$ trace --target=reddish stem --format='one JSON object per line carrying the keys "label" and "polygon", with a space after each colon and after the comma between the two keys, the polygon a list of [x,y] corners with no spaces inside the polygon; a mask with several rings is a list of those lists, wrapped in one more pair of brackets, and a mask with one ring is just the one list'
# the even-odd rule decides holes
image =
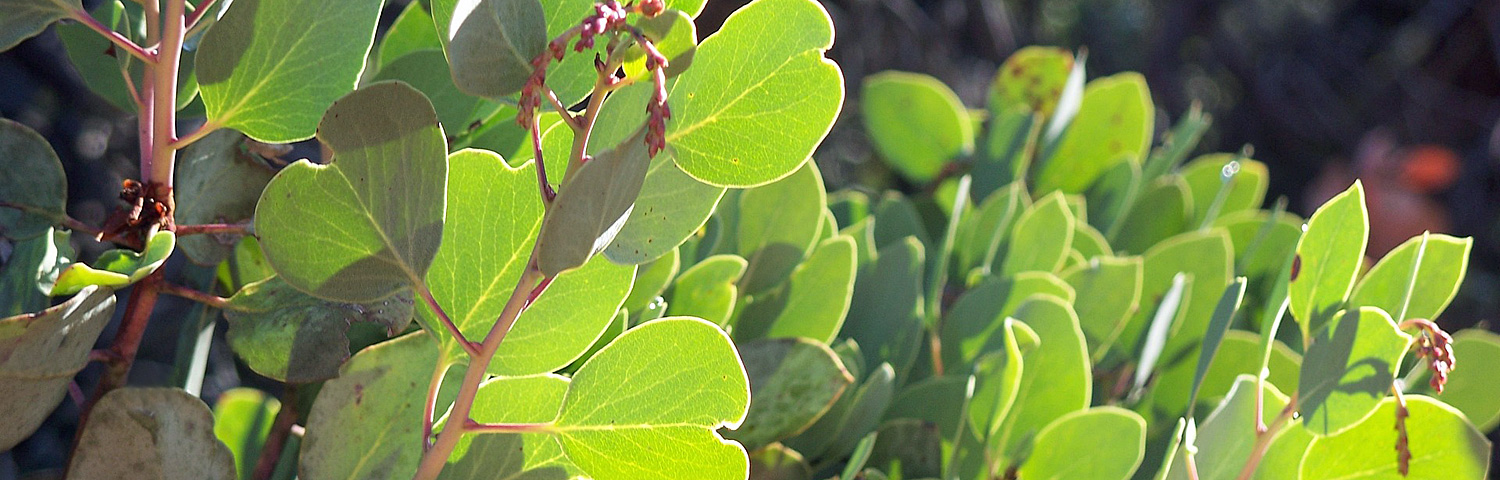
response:
{"label": "reddish stem", "polygon": [[191,235],[206,234],[219,234],[250,235],[250,230],[252,227],[253,223],[248,221],[239,223],[225,224],[178,225],[173,232],[179,237]]}
{"label": "reddish stem", "polygon": [[85,25],[109,40],[118,48],[148,64],[156,63],[156,56],[138,45],[126,37],[99,22],[86,12],[82,10],[72,10],[71,18]]}
{"label": "reddish stem", "polygon": [[205,13],[210,10],[216,0],[204,0],[194,8],[194,10],[187,15],[185,23],[189,31],[196,26]]}
{"label": "reddish stem", "polygon": [[286,441],[297,421],[297,409],[296,386],[288,385],[283,396],[280,408],[260,453],[251,477],[258,480],[269,479],[274,471],[279,460]]}
{"label": "reddish stem", "polygon": [[228,299],[180,285],[170,283],[163,281],[158,284],[159,292],[192,300],[219,309],[227,309],[231,308]]}
{"label": "reddish stem", "polygon": [[93,406],[107,393],[126,384],[127,379],[142,338],[157,299],[163,280],[163,272],[159,269],[136,284],[133,288],[124,314],[115,338],[108,350],[114,358],[107,360],[108,368],[85,405],[78,424],[85,425]]}

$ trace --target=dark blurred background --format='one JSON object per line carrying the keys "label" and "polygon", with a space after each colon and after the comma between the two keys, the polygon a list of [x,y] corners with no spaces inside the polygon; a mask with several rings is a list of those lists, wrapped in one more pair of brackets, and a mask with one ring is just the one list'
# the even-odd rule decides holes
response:
{"label": "dark blurred background", "polygon": [[[1293,210],[1304,215],[1357,178],[1364,180],[1372,216],[1371,257],[1377,257],[1423,229],[1476,238],[1466,283],[1440,323],[1451,330],[1478,324],[1495,331],[1500,312],[1500,23],[1499,0],[825,0],[837,28],[837,42],[829,54],[842,68],[850,91],[839,122],[817,156],[831,190],[861,183],[871,188],[911,188],[894,182],[871,151],[858,116],[860,81],[867,75],[890,69],[927,73],[945,81],[971,108],[984,105],[988,84],[999,64],[1016,49],[1030,44],[1089,49],[1086,64],[1090,79],[1122,71],[1140,71],[1147,77],[1157,109],[1158,134],[1198,101],[1214,121],[1198,152],[1235,151],[1248,144],[1271,169],[1271,199],[1286,196]],[[25,123],[49,139],[68,171],[70,214],[97,226],[116,205],[121,179],[137,177],[134,121],[88,91],[66,58],[56,34],[50,31],[0,55],[0,115]],[[0,479],[63,465],[78,409],[66,400],[39,434],[10,452],[0,453]],[[132,384],[165,384],[172,373],[179,328],[190,312],[186,302],[163,298],[132,374]],[[234,363],[219,333],[210,359],[203,394],[209,402],[229,386],[264,383]],[[711,0],[699,21],[700,35],[707,35],[746,0]],[[74,237],[82,257],[90,258],[108,247],[78,237]],[[381,19],[388,26],[408,1],[391,0]],[[97,373],[94,365],[79,379],[87,391]],[[180,259],[168,265],[170,275],[183,275]]]}

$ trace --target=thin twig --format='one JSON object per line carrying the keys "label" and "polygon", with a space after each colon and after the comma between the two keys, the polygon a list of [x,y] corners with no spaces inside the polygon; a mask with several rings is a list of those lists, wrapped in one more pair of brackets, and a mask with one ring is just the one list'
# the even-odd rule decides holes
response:
{"label": "thin twig", "polygon": [[179,237],[191,235],[208,234],[223,234],[246,235],[250,235],[250,229],[253,228],[253,222],[249,221],[238,223],[222,224],[179,225],[175,227],[174,233]]}
{"label": "thin twig", "polygon": [[540,128],[534,120],[529,129],[531,134],[538,181],[540,194],[542,198],[544,207],[550,207],[551,203],[556,198],[556,193],[550,185],[545,167]]}
{"label": "thin twig", "polygon": [[174,150],[180,150],[201,139],[211,133],[218,130],[220,126],[212,122],[208,122],[199,127],[198,129],[184,137],[172,140],[168,147]]}
{"label": "thin twig", "polygon": [[216,0],[203,0],[199,5],[195,6],[193,11],[188,14],[185,22],[188,30],[192,30],[199,23],[205,12],[211,9]]}
{"label": "thin twig", "polygon": [[116,336],[109,348],[115,359],[109,363],[106,371],[83,408],[79,424],[87,425],[88,416],[93,406],[107,393],[126,384],[131,367],[158,296],[163,278],[163,271],[159,269],[134,285]]}
{"label": "thin twig", "polygon": [[156,56],[119,33],[104,25],[83,10],[71,10],[71,18],[83,24],[108,39],[118,48],[148,64],[154,64],[157,60]]}
{"label": "thin twig", "polygon": [[447,365],[440,361],[436,367],[429,384],[429,389],[425,404],[423,419],[423,435],[421,440],[422,450],[424,453],[432,448],[432,436],[435,420],[434,416],[436,408],[437,397],[441,388],[441,381],[447,369]]}
{"label": "thin twig", "polygon": [[1267,451],[1272,441],[1280,431],[1282,426],[1289,420],[1295,412],[1298,401],[1298,394],[1294,392],[1291,396],[1287,405],[1275,419],[1267,430],[1263,432],[1257,432],[1255,441],[1250,455],[1236,479],[1240,480],[1249,480],[1253,475]]}
{"label": "thin twig", "polygon": [[0,201],[0,208],[6,208],[18,210],[22,212],[40,216],[51,220],[54,225],[60,225],[68,228],[71,230],[83,232],[95,237],[100,233],[100,229],[94,227],[86,224],[65,214],[60,215],[37,207]]}
{"label": "thin twig", "polygon": [[188,287],[163,281],[158,284],[159,292],[195,301],[219,309],[233,309],[227,298],[222,297]]}
{"label": "thin twig", "polygon": [[550,88],[546,88],[544,95],[562,118],[563,122],[572,128],[576,133],[582,130],[582,126],[579,121],[566,107],[562,105],[555,92]]}
{"label": "thin twig", "polygon": [[251,477],[252,479],[261,480],[268,479],[274,471],[276,465],[279,461],[287,439],[296,425],[297,417],[297,390],[295,385],[288,385],[283,395],[281,406],[261,450]]}
{"label": "thin twig", "polygon": [[479,350],[475,343],[468,340],[456,325],[438,303],[424,282],[414,282],[416,291],[438,318],[443,327],[451,334],[468,355],[472,358],[479,356]]}

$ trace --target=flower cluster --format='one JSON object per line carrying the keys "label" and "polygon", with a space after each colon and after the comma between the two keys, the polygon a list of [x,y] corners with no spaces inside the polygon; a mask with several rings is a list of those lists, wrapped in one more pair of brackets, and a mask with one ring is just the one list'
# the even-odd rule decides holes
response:
{"label": "flower cluster", "polygon": [[582,24],[578,39],[574,46],[575,52],[581,52],[594,46],[595,36],[616,29],[626,24],[627,10],[615,0],[606,0],[606,1],[595,4],[595,13],[585,18]]}
{"label": "flower cluster", "polygon": [[1430,385],[1437,393],[1441,393],[1448,378],[1449,373],[1456,367],[1456,358],[1452,347],[1453,341],[1451,336],[1431,321],[1426,319],[1411,319],[1403,322],[1402,327],[1416,327],[1421,329],[1421,333],[1416,343],[1418,357],[1428,359],[1429,367],[1433,375],[1430,381]]}
{"label": "flower cluster", "polygon": [[667,94],[665,84],[667,59],[648,41],[641,37],[640,44],[646,53],[646,66],[652,73],[655,86],[652,98],[646,108],[648,115],[647,134],[645,140],[648,147],[648,155],[652,157],[665,148],[665,137],[666,121],[672,117],[667,101]]}

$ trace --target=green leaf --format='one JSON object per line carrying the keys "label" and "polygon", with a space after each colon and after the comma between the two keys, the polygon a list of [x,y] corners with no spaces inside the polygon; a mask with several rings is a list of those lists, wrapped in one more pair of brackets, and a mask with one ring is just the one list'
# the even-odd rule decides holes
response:
{"label": "green leaf", "polygon": [[720,325],[726,325],[734,309],[737,296],[736,284],[746,270],[747,261],[735,255],[715,255],[687,269],[677,279],[668,303],[668,314],[675,316],[696,316]]}
{"label": "green leaf", "polygon": [[1074,63],[1074,56],[1067,51],[1056,47],[1028,46],[1014,52],[999,68],[989,86],[989,109],[992,114],[1005,111],[1019,106],[1038,113],[1043,117],[1050,116],[1057,107],[1064,87]]}
{"label": "green leaf", "polygon": [[[1261,367],[1261,339],[1259,335],[1241,330],[1228,330],[1203,378],[1197,399],[1198,406],[1215,405],[1228,393],[1239,375],[1258,375]],[[1196,363],[1180,362],[1160,372],[1152,398],[1154,411],[1164,416],[1178,415],[1185,411],[1189,403],[1190,387],[1195,371]],[[1302,357],[1280,342],[1274,342],[1272,346],[1267,368],[1268,372],[1267,381],[1281,390],[1291,391],[1298,386]]]}
{"label": "green leaf", "polygon": [[[1011,318],[1005,318],[1002,327],[1005,338],[1003,347],[983,355],[975,361],[973,377],[977,382],[969,403],[968,414],[971,430],[980,436],[987,438],[1000,428],[1003,420],[1013,407],[1020,392],[1022,374],[1024,370],[1024,356],[1039,343],[1036,333],[1023,323]],[[1046,365],[1035,368],[1046,369]]]}
{"label": "green leaf", "polygon": [[[649,322],[626,332],[588,361],[573,378],[553,428],[569,459],[593,478],[603,480],[661,478],[744,478],[749,471],[745,449],[736,443],[724,441],[714,430],[722,426],[736,429],[746,417],[750,399],[748,380],[730,339],[713,324],[694,318],[669,318]],[[639,398],[655,398],[653,408],[640,408]],[[648,445],[671,446],[667,448],[634,448]]]}
{"label": "green leaf", "polygon": [[1398,473],[1396,455],[1392,448],[1398,440],[1396,431],[1389,420],[1395,417],[1396,399],[1388,398],[1381,402],[1371,419],[1339,435],[1312,439],[1300,469],[1302,478],[1391,479],[1409,478],[1428,479],[1467,478],[1485,478],[1490,467],[1491,443],[1455,409],[1434,399],[1422,396],[1406,396],[1409,417],[1405,420],[1411,458],[1409,474],[1403,476]]}
{"label": "green leaf", "polygon": [[745,421],[737,430],[725,432],[725,437],[739,442],[748,450],[754,451],[775,441],[790,437],[805,430],[826,413],[855,380],[844,367],[836,354],[824,344],[803,338],[758,339],[741,344],[738,349],[749,380],[752,400]]}
{"label": "green leaf", "polygon": [[[1493,372],[1500,368],[1500,335],[1477,329],[1464,329],[1453,335],[1453,345],[1454,357],[1460,360],[1462,368],[1455,368],[1449,376],[1440,399],[1461,411],[1480,431],[1489,432],[1500,424],[1500,385],[1493,380]],[[1423,384],[1418,386],[1421,391],[1430,393],[1430,386]]]}
{"label": "green leaf", "polygon": [[[1125,225],[1124,221],[1144,184],[1140,166],[1132,162],[1119,162],[1104,171],[1096,181],[1084,193],[1088,208],[1093,214],[1089,220],[1091,225],[1111,239],[1116,238]],[[1120,249],[1119,243],[1115,242],[1116,250]]]}
{"label": "green leaf", "polygon": [[[1279,214],[1259,210],[1237,212],[1219,217],[1215,222],[1215,226],[1223,227],[1228,231],[1235,249],[1236,274],[1250,277],[1252,291],[1262,296],[1271,294],[1269,288],[1273,286],[1276,275],[1280,273],[1288,258],[1293,255],[1302,231],[1303,220],[1295,215],[1283,212]],[[1263,227],[1267,232],[1261,234]]]}
{"label": "green leaf", "polygon": [[15,243],[6,262],[0,269],[0,292],[6,292],[0,299],[0,315],[9,316],[41,310],[51,305],[49,293],[62,270],[68,266],[76,255],[70,241],[70,231],[49,229],[42,235]]}
{"label": "green leaf", "polygon": [[1350,306],[1377,306],[1391,314],[1394,321],[1399,322],[1413,318],[1436,319],[1455,296],[1467,270],[1469,254],[1473,245],[1473,238],[1458,238],[1441,234],[1426,234],[1408,240],[1389,253],[1364,275],[1355,287],[1349,301]]}
{"label": "green leaf", "polygon": [[821,242],[809,257],[793,271],[785,290],[757,298],[742,311],[736,324],[735,337],[740,340],[757,337],[778,338],[806,337],[825,344],[831,342],[840,330],[850,307],[856,276],[855,244],[851,237],[840,235]]}
{"label": "green leaf", "polygon": [[1256,470],[1253,478],[1259,480],[1273,480],[1299,477],[1299,469],[1308,445],[1314,437],[1306,428],[1283,428],[1280,433],[1276,434]]}
{"label": "green leaf", "polygon": [[1324,324],[1331,321],[1336,310],[1342,307],[1351,292],[1363,258],[1368,239],[1369,226],[1362,185],[1358,180],[1348,190],[1332,198],[1317,210],[1308,221],[1296,249],[1296,257],[1289,283],[1290,309],[1300,325],[1304,338],[1321,329]]}
{"label": "green leaf", "polygon": [[[1182,168],[1181,174],[1191,193],[1194,212],[1192,216],[1194,223],[1204,224],[1230,213],[1257,208],[1263,203],[1269,181],[1269,173],[1265,164],[1239,155],[1223,153],[1200,156]],[[1215,218],[1207,218],[1211,208],[1217,201],[1220,205]],[[1230,168],[1234,172],[1226,184],[1224,174]],[[1238,167],[1228,166],[1233,161]]]}
{"label": "green leaf", "polygon": [[631,291],[622,306],[630,311],[639,311],[665,292],[677,275],[681,266],[681,259],[677,249],[673,248],[664,256],[643,264],[638,267]]}
{"label": "green leaf", "polygon": [[914,419],[935,425],[943,438],[955,438],[960,432],[960,428],[965,420],[960,414],[966,398],[968,379],[967,375],[947,375],[930,377],[906,386],[897,394],[884,415],[884,420]]}
{"label": "green leaf", "polygon": [[930,422],[912,419],[898,419],[881,424],[867,464],[884,471],[899,472],[906,478],[938,477],[941,473],[943,460],[942,449],[944,439],[936,425]]}
{"label": "green leaf", "polygon": [[857,341],[863,351],[866,365],[877,365],[882,362],[889,362],[900,372],[905,370],[916,355],[922,334],[923,308],[922,304],[923,248],[915,238],[908,237],[905,241],[894,243],[880,250],[877,262],[856,279],[850,310],[841,334]]}
{"label": "green leaf", "polygon": [[1005,317],[1012,316],[1027,299],[1040,295],[1052,296],[1068,302],[1076,295],[1072,288],[1052,274],[1044,272],[1026,272],[1013,278],[1001,277],[989,277],[960,296],[944,318],[939,330],[939,334],[943,347],[942,355],[944,365],[968,365],[985,353],[1003,349],[1006,337],[1003,327]]}
{"label": "green leaf", "polygon": [[875,368],[859,388],[850,395],[843,395],[826,414],[800,435],[787,440],[786,445],[812,458],[839,458],[851,452],[859,441],[879,426],[882,412],[887,411],[894,394],[895,370],[887,363]]}
{"label": "green leaf", "polygon": [[973,151],[974,133],[965,108],[955,93],[939,80],[928,75],[893,71],[887,71],[865,77],[862,85],[861,110],[867,134],[882,157],[903,176],[914,182],[927,182],[937,176],[947,163]]}
{"label": "green leaf", "polygon": [[1088,352],[1076,315],[1068,304],[1056,297],[1036,296],[1021,305],[1013,316],[1033,329],[1041,343],[1023,355],[1024,364],[1016,401],[990,440],[1002,456],[1001,465],[1013,465],[1032,451],[1036,437],[1043,428],[1065,414],[1087,408],[1091,399],[1092,378]]}
{"label": "green leaf", "polygon": [[[0,206],[0,236],[15,239],[28,239],[42,234],[50,227],[66,217],[66,180],[62,164],[46,140],[30,128],[9,119],[0,119],[0,158],[7,159],[5,168],[0,169],[0,205],[14,205],[21,209]],[[7,20],[13,17],[8,12]]]}
{"label": "green leaf", "polygon": [[0,383],[6,392],[0,399],[0,411],[8,420],[0,424],[0,448],[8,450],[32,434],[61,402],[73,377],[87,365],[89,354],[96,340],[111,318],[115,304],[114,292],[108,288],[86,287],[77,295],[58,305],[39,312],[0,319]]}
{"label": "green leaf", "polygon": [[95,261],[92,267],[83,263],[74,263],[59,275],[50,292],[51,296],[64,296],[76,293],[91,285],[118,288],[132,284],[148,276],[164,263],[171,254],[175,246],[176,238],[170,231],[158,231],[148,239],[145,251],[139,252],[123,249],[115,249],[104,252]]}
{"label": "green leaf", "polygon": [[203,401],[181,389],[169,388],[121,388],[104,395],[90,412],[88,423],[80,436],[68,468],[69,474],[82,478],[112,478],[122,475],[122,467],[128,469],[128,475],[164,479],[235,479],[235,462],[231,451],[215,437],[213,414]]}
{"label": "green leaf", "polygon": [[605,249],[604,255],[619,263],[640,263],[656,259],[684,242],[702,227],[724,195],[725,189],[700,182],[682,171],[675,163],[673,152],[667,151],[653,159],[647,171],[641,192],[635,201],[635,207],[613,242]]}
{"label": "green leaf", "polygon": [[276,274],[265,259],[256,236],[243,237],[235,247],[232,256],[227,259],[219,265],[217,276],[218,280],[225,290],[232,291],[237,291],[245,285],[271,277]]}
{"label": "green leaf", "polygon": [[[543,433],[509,434],[484,433],[464,435],[460,438],[439,478],[465,479],[484,478],[498,478],[536,480],[565,480],[581,472],[568,461],[556,439]],[[518,377],[497,377],[479,385],[470,417],[477,423],[546,423],[556,418],[569,385],[568,378],[556,375],[544,374]]]}
{"label": "green leaf", "polygon": [[[663,72],[670,78],[679,75],[690,67],[696,51],[698,35],[692,16],[688,13],[680,10],[671,9],[662,11],[655,17],[643,18],[636,24],[653,43],[655,48],[667,59],[667,65]],[[636,43],[626,54],[626,59],[621,68],[628,78],[639,80],[649,79],[650,72],[646,67],[646,56],[644,50]]]}
{"label": "green leaf", "polygon": [[1003,187],[983,200],[973,214],[968,215],[960,225],[960,232],[955,242],[955,267],[957,272],[967,272],[982,265],[988,266],[997,255],[1012,230],[1017,217],[1027,210],[1030,199],[1026,193],[1024,183],[1016,182]]}
{"label": "green leaf", "polygon": [[566,177],[550,206],[537,239],[536,264],[545,275],[554,275],[578,267],[611,243],[631,213],[636,199],[641,190],[650,160],[643,139],[647,129],[643,128],[617,146],[596,155],[575,172]]}
{"label": "green leaf", "polygon": [[465,93],[456,86],[452,77],[447,73],[448,63],[440,50],[422,50],[407,54],[384,65],[371,81],[375,82],[391,80],[399,80],[407,83],[423,93],[432,102],[444,131],[451,135],[462,133],[469,129],[471,118],[481,106],[481,99]]}
{"label": "green leaf", "polygon": [[1238,276],[1225,290],[1219,300],[1205,332],[1194,373],[1187,416],[1191,417],[1200,391],[1211,364],[1233,320],[1240,308],[1244,298],[1246,279]]}
{"label": "green leaf", "polygon": [[791,175],[772,183],[744,191],[739,198],[739,210],[735,253],[747,259],[748,267],[739,285],[743,295],[758,294],[783,282],[816,244],[822,213],[826,206],[826,196],[821,176],[814,162],[809,161]]}
{"label": "green leaf", "polygon": [[1147,251],[1166,239],[1189,230],[1190,217],[1194,208],[1187,184],[1178,176],[1168,176],[1159,179],[1145,188],[1131,206],[1129,211],[1118,221],[1118,233],[1110,238],[1117,251],[1135,253]]}
{"label": "green leaf", "polygon": [[879,250],[893,243],[903,241],[908,237],[914,237],[924,246],[932,244],[930,238],[915,204],[909,199],[897,192],[888,190],[874,210],[873,236],[875,241],[874,246]]}
{"label": "green leaf", "polygon": [[403,83],[393,82],[365,86],[332,104],[319,127],[319,139],[334,152],[335,162],[324,166],[301,160],[283,169],[264,190],[256,211],[255,228],[268,261],[288,284],[318,297],[347,302],[374,301],[420,282],[440,245],[446,204],[445,190],[448,174],[445,141],[434,110],[421,93]]}
{"label": "green leaf", "polygon": [[1020,216],[1011,235],[1002,266],[998,269],[1001,275],[1011,276],[1028,271],[1057,272],[1062,266],[1074,235],[1075,217],[1069,210],[1061,193],[1054,193],[1043,198]]}
{"label": "green leaf", "polygon": [[1060,189],[1066,193],[1082,193],[1115,163],[1121,161],[1139,162],[1147,154],[1154,123],[1154,109],[1145,80],[1140,74],[1130,72],[1090,81],[1085,90],[1079,110],[1047,160],[1041,164],[1036,177],[1036,191],[1043,194]]}
{"label": "green leaf", "polygon": [[[1185,292],[1184,304],[1176,316],[1162,358],[1173,359],[1183,352],[1196,349],[1206,331],[1217,301],[1230,281],[1232,248],[1226,233],[1220,229],[1202,232],[1192,232],[1173,237],[1154,246],[1143,255],[1144,262],[1141,305],[1120,337],[1120,344],[1129,348],[1137,346],[1151,316],[1155,314],[1163,296],[1171,288],[1173,276],[1184,273],[1191,277],[1191,288]],[[1182,360],[1193,364],[1197,357],[1195,352]]]}
{"label": "green leaf", "polygon": [[342,303],[315,298],[291,287],[277,276],[245,286],[232,297],[225,312],[230,327],[225,336],[231,348],[253,370],[262,375],[287,383],[308,383],[332,378],[338,374],[338,368],[349,356],[348,328],[356,322],[371,322],[382,327],[388,336],[400,333],[412,319],[413,299],[409,292],[403,292],[382,300],[364,303]]}
{"label": "green leaf", "polygon": [[[471,340],[482,338],[499,315],[521,275],[542,220],[543,207],[536,187],[534,165],[529,163],[513,169],[491,151],[465,149],[448,155],[447,202],[449,220],[442,224],[444,241],[438,248],[425,277],[425,284],[456,326]],[[419,308],[418,313],[430,331],[442,331],[430,308]],[[457,354],[459,350],[453,338],[434,333],[446,347],[446,353]]]}
{"label": "green leaf", "polygon": [[276,399],[259,390],[243,387],[237,387],[226,391],[220,395],[213,408],[215,437],[229,448],[235,460],[237,478],[249,478],[253,472],[273,422],[281,407],[281,403]]}
{"label": "green leaf", "polygon": [[[1070,413],[1055,420],[1037,434],[1035,452],[1021,466],[1018,472],[1020,478],[1033,479],[1071,479],[1122,480],[1129,479],[1143,459],[1146,436],[1146,421],[1136,413],[1116,407],[1105,406]],[[1080,461],[1079,452],[1088,452],[1087,461]]]}
{"label": "green leaf", "polygon": [[770,182],[790,174],[803,163],[827,134],[843,103],[844,91],[840,69],[822,53],[833,44],[833,22],[820,4],[810,0],[755,0],[731,14],[718,31],[699,44],[692,68],[682,74],[668,93],[673,119],[668,123],[667,142],[675,151],[677,164],[692,177],[709,184],[727,187],[750,187]]}
{"label": "green leaf", "polygon": [[1140,257],[1106,257],[1096,257],[1089,263],[1065,272],[1061,278],[1077,293],[1073,305],[1079,316],[1081,328],[1090,346],[1091,358],[1098,360],[1108,351],[1142,303],[1143,261]]}
{"label": "green leaf", "polygon": [[73,11],[84,11],[80,0],[0,0],[0,11],[6,12],[5,18],[0,19],[0,52],[7,51],[22,41],[39,34],[49,25],[58,20],[70,17]]}
{"label": "green leaf", "polygon": [[[136,104],[121,70],[129,71],[133,82],[141,82],[143,70],[137,59],[125,53],[111,50],[112,42],[81,22],[58,23],[55,30],[62,43],[68,58],[88,88],[117,108],[125,112],[135,112]],[[129,12],[123,3],[117,1],[99,2],[90,15],[104,25],[132,40],[142,40],[130,29],[134,17],[143,17],[143,12],[134,4]],[[192,56],[185,56],[182,60],[187,61]],[[179,68],[191,66],[181,64]]]}
{"label": "green leaf", "polygon": [[[1235,480],[1250,457],[1257,440],[1256,424],[1257,418],[1272,420],[1287,406],[1289,399],[1271,384],[1258,387],[1256,377],[1249,375],[1240,375],[1235,380],[1226,399],[1211,413],[1197,430],[1194,445],[1196,449],[1194,456],[1198,480]],[[1190,479],[1186,463],[1186,453],[1179,451],[1167,479]],[[1256,388],[1262,388],[1260,396],[1256,395]],[[1260,416],[1255,415],[1257,407],[1261,409]],[[1295,424],[1288,428],[1299,429]],[[1267,432],[1268,436],[1278,432]]]}
{"label": "green leaf", "polygon": [[[616,314],[602,333],[588,349],[588,350],[559,372],[569,375],[574,373],[589,359],[601,349],[615,339],[632,325],[628,310],[622,307]],[[658,298],[642,309],[640,315],[635,324],[660,318],[665,312],[665,304]]]}
{"label": "green leaf", "polygon": [[361,350],[342,366],[338,377],[323,384],[308,415],[299,464],[299,476],[303,478],[388,478],[407,477],[414,474],[422,452],[414,446],[422,441],[421,417],[429,381],[439,357],[437,345],[427,333],[417,332]]}
{"label": "green leaf", "polygon": [[395,20],[379,42],[377,57],[377,68],[383,69],[395,60],[413,52],[431,49],[441,49],[443,44],[434,25],[432,17],[424,6],[424,2],[411,2]]}
{"label": "green leaf", "polygon": [[[237,129],[253,139],[268,143],[286,143],[306,139],[330,127],[317,119],[333,102],[354,88],[373,42],[381,1],[373,0],[329,2],[317,0],[246,0],[234,2],[203,39],[197,52],[197,78],[210,124]],[[400,112],[411,105],[397,103],[381,105],[389,112]]]}
{"label": "green leaf", "polygon": [[[560,274],[548,288],[517,320],[510,333],[498,349],[487,371],[493,374],[518,376],[550,372],[563,368],[584,354],[609,326],[630,289],[635,267],[618,265],[596,256],[581,268]],[[476,333],[465,333],[471,341],[481,341],[499,313],[489,317],[470,317],[477,322],[468,324]],[[449,360],[462,357],[461,351],[450,347],[447,352]]]}
{"label": "green leaf", "polygon": [[749,480],[813,480],[811,468],[806,462],[801,454],[778,443],[769,445],[750,454]]}
{"label": "green leaf", "polygon": [[1162,144],[1152,151],[1142,168],[1145,180],[1155,179],[1177,168],[1196,147],[1212,122],[1211,116],[1203,113],[1201,103],[1195,101],[1173,127],[1163,136]]}
{"label": "green leaf", "polygon": [[1003,185],[1027,178],[1040,138],[1043,126],[1043,117],[1027,108],[1018,106],[1010,109],[991,113],[993,117],[990,121],[981,150],[981,155],[977,155],[970,173],[974,179],[974,197],[982,200]]}
{"label": "green leaf", "polygon": [[541,2],[534,0],[476,0],[478,1],[458,1],[443,33],[454,81],[462,91],[478,96],[496,98],[519,92],[532,72],[531,60],[543,52],[548,40],[547,24]]}
{"label": "green leaf", "polygon": [[1394,375],[1413,337],[1400,331],[1385,312],[1375,307],[1363,307],[1356,310],[1344,311],[1319,332],[1305,355],[1298,386],[1298,409],[1307,428],[1319,436],[1335,435],[1354,426],[1368,417],[1390,390]]}
{"label": "green leaf", "polygon": [[[174,214],[178,225],[236,223],[249,220],[254,216],[256,204],[262,191],[275,173],[268,165],[243,148],[244,136],[228,129],[211,133],[183,150],[182,157],[175,170],[177,178],[174,190],[178,207]],[[240,236],[236,235],[192,235],[179,239],[179,246],[188,257],[196,263],[207,266],[218,264],[228,258]]]}

